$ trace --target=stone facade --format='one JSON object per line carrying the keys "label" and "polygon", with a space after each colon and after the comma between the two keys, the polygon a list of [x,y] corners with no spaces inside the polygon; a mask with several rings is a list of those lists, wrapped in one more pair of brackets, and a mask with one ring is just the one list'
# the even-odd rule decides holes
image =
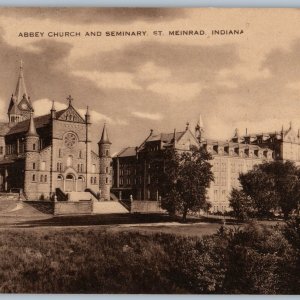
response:
{"label": "stone facade", "polygon": [[133,199],[140,200],[158,200],[159,196],[152,186],[149,174],[151,167],[151,159],[160,157],[165,148],[172,146],[178,151],[188,151],[192,145],[199,147],[201,144],[211,154],[213,159],[210,161],[214,175],[215,180],[211,184],[208,190],[208,200],[212,203],[212,212],[222,212],[230,210],[228,198],[233,187],[239,188],[239,183],[238,178],[240,173],[244,173],[252,169],[254,165],[261,164],[262,162],[276,160],[292,160],[296,165],[300,165],[300,134],[294,131],[291,123],[289,128],[285,130],[283,128],[277,132],[273,132],[265,133],[240,135],[236,129],[234,136],[228,141],[224,141],[209,139],[205,137],[203,124],[201,117],[193,133],[187,124],[186,130],[179,132],[154,134],[152,130],[150,134],[140,146],[136,147],[128,147],[121,150],[113,159],[113,184],[112,191],[121,198],[128,200],[132,194]]}
{"label": "stone facade", "polygon": [[[90,115],[88,110],[83,118],[73,106],[71,95],[68,99],[68,108],[56,112],[54,102],[49,114],[37,117],[33,116],[34,110],[26,90],[23,73],[23,69],[21,65],[16,91],[12,96],[8,111],[9,122],[0,124],[0,191],[5,192],[18,190],[24,193],[26,200],[32,200],[49,199],[60,191],[64,193],[73,192],[81,192],[88,189],[95,194],[100,194],[102,199],[110,200],[111,174],[111,165],[110,148],[111,144],[101,138],[99,144],[99,154],[95,153],[91,149],[90,126],[91,128]],[[104,126],[102,134],[108,139],[106,126]],[[22,98],[20,100],[20,91],[24,91]],[[103,180],[103,172],[105,172],[105,179]],[[104,153],[101,148],[105,149]]]}

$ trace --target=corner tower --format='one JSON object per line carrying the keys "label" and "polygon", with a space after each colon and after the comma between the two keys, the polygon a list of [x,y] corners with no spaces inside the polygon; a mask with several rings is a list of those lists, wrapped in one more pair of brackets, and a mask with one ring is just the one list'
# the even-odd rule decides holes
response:
{"label": "corner tower", "polygon": [[33,112],[33,108],[30,99],[30,97],[28,96],[25,84],[23,70],[23,64],[21,60],[20,66],[19,75],[15,91],[12,95],[10,101],[8,112],[9,123],[12,124],[25,120],[30,118],[30,114]]}
{"label": "corner tower", "polygon": [[105,123],[104,125],[101,138],[98,144],[99,148],[100,167],[99,182],[99,186],[101,193],[101,198],[105,200],[110,200],[110,193],[112,177],[111,170],[111,164],[112,160],[110,152],[111,144],[110,139],[109,141],[106,125]]}
{"label": "corner tower", "polygon": [[38,192],[38,178],[39,156],[39,136],[36,129],[34,122],[33,114],[31,111],[30,116],[29,126],[25,138],[25,171],[24,190],[27,200],[37,200]]}

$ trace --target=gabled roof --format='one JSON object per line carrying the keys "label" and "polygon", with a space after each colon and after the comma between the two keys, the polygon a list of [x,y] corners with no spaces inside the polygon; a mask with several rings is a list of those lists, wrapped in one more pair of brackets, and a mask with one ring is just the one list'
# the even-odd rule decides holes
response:
{"label": "gabled roof", "polygon": [[69,104],[69,106],[64,110],[59,112],[61,112],[60,114],[56,113],[56,118],[60,120],[67,121],[71,121],[79,123],[85,123],[85,121],[72,105],[73,104]]}
{"label": "gabled roof", "polygon": [[[174,137],[174,133],[160,133],[158,134],[154,134],[149,137],[146,142],[159,141],[163,142],[164,143],[169,143],[173,141]],[[177,142],[182,136],[185,132],[175,132],[175,138]]]}
{"label": "gabled roof", "polygon": [[135,156],[136,154],[136,147],[125,147],[127,148],[123,148],[119,153],[114,156],[116,157],[126,157]]}
{"label": "gabled roof", "polygon": [[0,136],[4,136],[9,132],[10,128],[9,123],[3,122],[1,122],[0,125]]}

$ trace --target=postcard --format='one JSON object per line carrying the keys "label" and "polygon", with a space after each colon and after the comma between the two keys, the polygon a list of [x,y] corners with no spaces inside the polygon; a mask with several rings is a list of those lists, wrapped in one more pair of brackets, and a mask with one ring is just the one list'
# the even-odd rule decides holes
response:
{"label": "postcard", "polygon": [[0,9],[0,244],[0,293],[94,294],[299,294],[300,272],[300,129],[300,9],[124,8],[4,8]]}

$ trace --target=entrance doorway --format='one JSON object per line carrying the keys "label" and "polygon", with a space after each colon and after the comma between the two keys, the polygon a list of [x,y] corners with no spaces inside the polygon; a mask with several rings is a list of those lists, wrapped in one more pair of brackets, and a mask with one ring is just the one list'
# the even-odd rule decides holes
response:
{"label": "entrance doorway", "polygon": [[66,175],[65,186],[65,192],[69,192],[76,191],[76,179],[74,174],[68,174]]}

